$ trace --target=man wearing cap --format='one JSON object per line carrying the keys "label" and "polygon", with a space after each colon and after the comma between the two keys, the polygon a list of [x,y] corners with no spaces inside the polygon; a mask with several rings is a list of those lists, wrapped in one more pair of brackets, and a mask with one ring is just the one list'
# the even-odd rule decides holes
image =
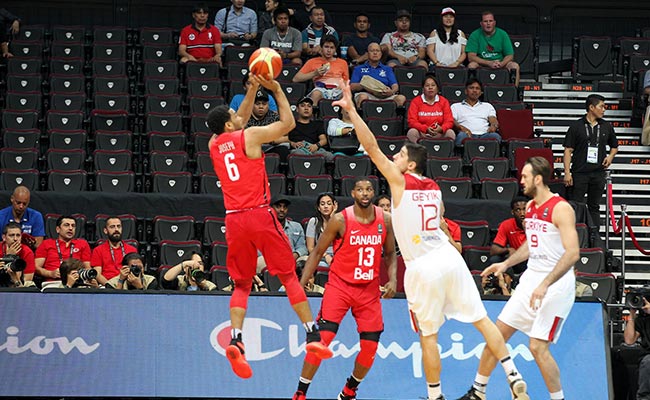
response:
{"label": "man wearing cap", "polygon": [[[247,123],[246,127],[257,126],[264,126],[269,125],[274,122],[279,121],[279,114],[269,109],[269,96],[267,92],[261,89],[256,92],[255,102],[251,114],[251,116]],[[286,162],[286,159],[290,152],[288,136],[283,136],[282,138],[262,145],[262,150],[266,153],[274,153],[279,155],[281,162]]]}
{"label": "man wearing cap", "polygon": [[291,153],[304,154],[320,154],[324,155],[327,161],[332,161],[334,157],[332,153],[323,148],[328,144],[323,122],[313,120],[313,100],[309,97],[303,97],[297,104],[296,110],[297,114],[296,125],[294,129],[288,133],[288,137]]}
{"label": "man wearing cap", "polygon": [[480,22],[481,28],[474,30],[467,41],[466,50],[469,60],[468,68],[473,69],[480,67],[495,69],[505,68],[516,73],[515,85],[518,86],[519,82],[519,65],[513,61],[514,51],[512,44],[508,35],[504,30],[496,27],[496,21],[492,11],[484,11]]}
{"label": "man wearing cap", "polygon": [[208,23],[209,8],[203,3],[197,3],[193,9],[192,16],[194,20],[193,24],[188,25],[182,29],[179,39],[179,45],[178,52],[181,58],[180,63],[195,62],[213,62],[221,66],[222,64],[221,55],[222,51],[220,31],[213,25]]}
{"label": "man wearing cap", "polygon": [[[235,112],[237,112],[245,97],[245,94],[250,88],[252,85],[249,81],[249,75],[247,74],[243,77],[242,82],[246,92],[239,94],[235,94],[232,98],[229,107]],[[277,112],[278,110],[277,104],[275,100],[271,94],[269,97],[269,101],[268,105],[270,110]],[[263,88],[259,90],[264,90]]]}
{"label": "man wearing cap", "polygon": [[[354,97],[357,108],[361,108],[361,104],[366,100],[393,100],[397,106],[401,106],[405,103],[406,99],[404,95],[398,94],[399,86],[394,74],[392,68],[385,65],[380,62],[382,55],[381,48],[378,43],[369,43],[367,50],[367,55],[368,59],[365,63],[354,68],[350,82],[351,90],[355,93]],[[372,81],[375,85],[362,83],[363,78],[367,76],[373,78],[376,82]]]}
{"label": "man wearing cap", "polygon": [[[291,202],[286,196],[280,196],[273,200],[271,205],[275,211],[278,220],[289,240],[293,254],[293,256],[296,262],[306,260],[308,256],[304,231],[300,223],[287,219],[289,208]],[[263,256],[259,255],[257,262],[257,272],[260,273],[267,266]]]}
{"label": "man wearing cap", "polygon": [[441,15],[441,25],[432,30],[428,39],[426,40],[427,48],[426,52],[433,66],[449,67],[454,68],[461,66],[466,58],[465,48],[467,41],[465,34],[455,25],[455,10],[450,7],[442,8]]}
{"label": "man wearing cap", "polygon": [[391,67],[398,65],[413,66],[421,66],[427,69],[427,64],[425,60],[426,51],[425,42],[425,37],[421,34],[410,31],[411,15],[409,11],[402,9],[396,13],[395,21],[396,31],[384,34],[381,43],[383,53],[387,55],[389,59],[386,64]]}

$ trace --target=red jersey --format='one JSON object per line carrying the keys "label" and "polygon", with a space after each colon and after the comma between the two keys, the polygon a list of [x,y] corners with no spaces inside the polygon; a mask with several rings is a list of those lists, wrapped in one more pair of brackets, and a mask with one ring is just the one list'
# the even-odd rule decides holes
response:
{"label": "red jersey", "polygon": [[106,279],[110,279],[118,275],[122,266],[122,260],[125,255],[132,252],[137,252],[136,248],[124,242],[120,242],[120,245],[116,248],[112,248],[110,245],[110,241],[107,241],[93,249],[90,262],[92,267],[102,267],[102,274]]}
{"label": "red jersey", "polygon": [[225,207],[227,211],[240,211],[269,205],[270,199],[270,194],[263,153],[259,159],[249,159],[245,152],[245,142],[244,129],[237,131],[223,133],[219,135],[210,148],[210,154],[215,171],[222,185]]}
{"label": "red jersey", "polygon": [[354,214],[353,206],[349,206],[342,212],[346,225],[344,237],[334,239],[334,258],[329,270],[348,283],[359,284],[366,284],[372,282],[379,282],[379,268],[381,263],[383,246],[387,233],[382,209],[373,205],[375,216],[374,221],[368,224],[363,224],[357,221]]}
{"label": "red jersey", "polygon": [[[21,250],[17,254],[17,256],[26,262],[26,267],[22,274],[33,274],[35,271],[35,261],[34,254],[30,248],[25,245],[21,245]],[[4,257],[6,253],[6,249],[7,245],[4,241],[0,247],[0,257]]]}
{"label": "red jersey", "polygon": [[91,253],[90,248],[86,240],[82,239],[73,239],[68,243],[65,242],[57,238],[58,239],[45,239],[37,249],[35,254],[35,258],[45,258],[45,262],[43,268],[49,271],[53,271],[58,269],[62,261],[72,257],[80,260],[83,262],[90,262]]}
{"label": "red jersey", "polygon": [[452,238],[455,242],[461,242],[461,229],[459,224],[458,224],[454,221],[445,217],[443,217],[445,221],[447,224],[449,232]]}
{"label": "red jersey", "polygon": [[187,52],[194,57],[198,59],[210,59],[216,55],[215,44],[219,44],[222,43],[220,32],[214,25],[208,24],[201,30],[198,30],[194,24],[190,24],[182,29],[179,39],[179,44],[187,46]]}
{"label": "red jersey", "polygon": [[517,225],[515,218],[511,218],[503,221],[499,226],[498,231],[493,243],[505,248],[508,244],[512,249],[518,249],[526,240],[526,235],[524,230]]}

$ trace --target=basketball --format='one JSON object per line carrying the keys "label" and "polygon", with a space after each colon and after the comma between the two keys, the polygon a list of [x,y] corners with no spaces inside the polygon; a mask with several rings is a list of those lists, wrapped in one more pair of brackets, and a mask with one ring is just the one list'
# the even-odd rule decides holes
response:
{"label": "basketball", "polygon": [[249,60],[249,71],[255,75],[260,75],[268,79],[272,77],[276,78],[279,74],[282,68],[283,64],[281,56],[274,50],[270,48],[266,48],[262,47],[253,52]]}

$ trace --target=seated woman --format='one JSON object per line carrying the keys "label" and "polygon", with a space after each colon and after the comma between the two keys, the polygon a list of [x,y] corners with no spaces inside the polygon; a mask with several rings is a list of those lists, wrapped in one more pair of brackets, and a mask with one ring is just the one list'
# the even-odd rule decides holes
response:
{"label": "seated woman", "polygon": [[452,128],[454,123],[453,116],[448,100],[439,94],[440,86],[437,80],[433,74],[427,73],[425,76],[422,87],[422,94],[412,100],[408,110],[408,127],[407,136],[410,141],[416,143],[422,138],[440,138],[444,137],[455,138],[455,133]]}
{"label": "seated woman", "polygon": [[[306,245],[309,253],[311,253],[315,247],[320,235],[325,229],[329,220],[336,212],[338,204],[332,193],[322,193],[317,197],[315,206],[317,211],[317,215],[309,219],[306,229]],[[333,249],[330,244],[319,264],[319,266],[329,267],[333,258]]]}
{"label": "seated woman", "polygon": [[465,48],[467,41],[465,34],[455,26],[455,11],[450,7],[445,7],[441,13],[441,24],[431,32],[429,37],[426,41],[427,48],[426,51],[428,56],[431,61],[430,66],[434,67],[438,66],[454,68],[462,65],[466,58]]}

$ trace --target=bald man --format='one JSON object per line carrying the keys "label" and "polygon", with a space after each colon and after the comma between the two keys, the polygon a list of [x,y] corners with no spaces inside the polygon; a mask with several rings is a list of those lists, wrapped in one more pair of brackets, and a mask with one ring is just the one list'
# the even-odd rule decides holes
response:
{"label": "bald man", "polygon": [[21,225],[23,234],[28,234],[34,237],[33,246],[35,248],[41,244],[45,235],[44,222],[42,214],[38,211],[28,207],[31,195],[29,189],[24,186],[17,186],[10,199],[12,205],[0,210],[0,230],[9,222],[15,222]]}

